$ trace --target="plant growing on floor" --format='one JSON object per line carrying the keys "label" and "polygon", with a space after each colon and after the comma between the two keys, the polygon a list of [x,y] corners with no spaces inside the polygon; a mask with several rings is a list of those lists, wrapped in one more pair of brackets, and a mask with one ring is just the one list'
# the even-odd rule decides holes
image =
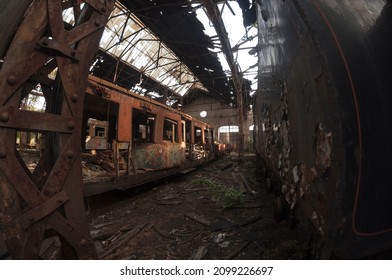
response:
{"label": "plant growing on floor", "polygon": [[210,188],[212,186],[217,184],[216,182],[211,179],[199,177],[197,178],[192,180],[191,183],[192,185],[203,186],[201,187],[206,187]]}
{"label": "plant growing on floor", "polygon": [[244,193],[237,189],[232,186],[223,186],[211,179],[205,178],[201,178],[194,179],[192,182],[193,185],[197,185],[207,187],[212,197],[212,200],[220,206],[224,208],[229,208],[234,206],[240,204],[240,205],[244,203]]}

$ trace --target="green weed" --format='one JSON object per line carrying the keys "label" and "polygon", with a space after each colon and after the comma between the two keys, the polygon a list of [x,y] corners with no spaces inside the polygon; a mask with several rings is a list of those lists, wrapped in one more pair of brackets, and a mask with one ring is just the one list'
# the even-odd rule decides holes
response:
{"label": "green weed", "polygon": [[224,186],[218,183],[211,179],[205,178],[201,178],[194,179],[192,182],[193,185],[203,186],[208,188],[208,190],[212,197],[212,200],[220,206],[224,208],[228,208],[232,207],[236,205],[240,205],[244,203],[244,198],[245,198],[243,193],[232,186]]}

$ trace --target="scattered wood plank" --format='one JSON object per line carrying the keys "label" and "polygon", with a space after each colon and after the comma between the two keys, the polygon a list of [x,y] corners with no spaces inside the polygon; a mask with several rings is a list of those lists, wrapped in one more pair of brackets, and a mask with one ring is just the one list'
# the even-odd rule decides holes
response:
{"label": "scattered wood plank", "polygon": [[118,249],[128,242],[138,234],[146,225],[147,224],[142,224],[144,225],[139,225],[134,228],[120,237],[113,243],[103,249],[99,255],[99,258],[102,259],[106,258],[110,255],[111,255]]}
{"label": "scattered wood plank", "polygon": [[248,191],[246,189],[244,185],[244,184],[237,173],[231,173],[232,176],[237,185],[239,190],[244,193]]}
{"label": "scattered wood plank", "polygon": [[179,194],[167,194],[160,197],[153,196],[154,199],[158,204],[163,205],[178,205],[183,203],[183,201],[179,199],[175,200],[174,199],[179,197]]}
{"label": "scattered wood plank", "polygon": [[195,192],[203,191],[207,191],[209,189],[206,187],[202,187],[204,188],[198,188],[188,189],[182,192],[182,194],[189,194]]}
{"label": "scattered wood plank", "polygon": [[195,167],[191,167],[180,171],[179,174],[186,174],[191,172],[197,169]]}
{"label": "scattered wood plank", "polygon": [[[106,257],[105,258],[105,259],[110,260],[118,259],[118,256],[123,255],[128,255],[130,253],[131,249],[127,246],[123,247],[121,247],[113,253],[109,255]],[[125,259],[123,258],[122,258],[120,259]]]}
{"label": "scattered wood plank", "polygon": [[156,202],[160,205],[179,205],[183,203],[183,201],[179,200],[174,201],[170,201],[160,200],[162,201],[158,201]]}
{"label": "scattered wood plank", "polygon": [[45,260],[56,260],[60,256],[61,250],[61,245],[56,238],[51,238],[50,241],[49,245],[44,246],[47,248],[42,252],[40,252],[40,258],[44,259]]}
{"label": "scattered wood plank", "polygon": [[206,218],[195,213],[191,212],[186,212],[188,213],[183,214],[187,217],[205,226],[209,226],[211,225],[211,221],[210,221]]}
{"label": "scattered wood plank", "polygon": [[258,215],[260,216],[257,216],[249,220],[237,225],[236,227],[238,228],[246,226],[259,220],[264,216],[262,215]]}
{"label": "scattered wood plank", "polygon": [[233,166],[233,162],[228,162],[224,163],[216,167],[222,171],[228,168]]}
{"label": "scattered wood plank", "polygon": [[195,229],[191,229],[187,231],[185,231],[181,233],[176,233],[176,236],[181,237],[187,237],[194,236],[195,234],[195,232],[200,231],[203,229],[201,228],[193,228]]}
{"label": "scattered wood plank", "polygon": [[114,222],[105,222],[107,223],[96,224],[98,225],[93,225],[91,226],[95,229],[99,229],[105,227],[110,226],[114,224]]}
{"label": "scattered wood plank", "polygon": [[120,231],[113,234],[113,235],[108,238],[108,240],[110,243],[114,243],[115,241],[119,239],[122,234],[122,232]]}
{"label": "scattered wood plank", "polygon": [[252,194],[253,192],[252,188],[249,186],[248,182],[244,177],[242,173],[239,173],[239,176],[242,182],[243,182],[243,186],[244,186],[248,194]]}
{"label": "scattered wood plank", "polygon": [[236,224],[226,223],[225,225],[224,221],[221,225],[219,222],[215,221],[215,222],[211,224],[210,230],[213,232],[215,231],[230,230],[235,230],[253,223],[263,218],[263,215],[259,215],[247,221],[242,222],[244,223]]}
{"label": "scattered wood plank", "polygon": [[150,223],[146,228],[145,231],[147,232],[151,230],[154,226],[154,223]]}
{"label": "scattered wood plank", "polygon": [[154,199],[159,200],[171,200],[178,197],[180,195],[176,193],[175,194],[171,193],[167,194],[162,195],[164,196],[159,197],[153,196]]}
{"label": "scattered wood plank", "polygon": [[192,255],[190,259],[193,260],[200,260],[204,258],[207,253],[208,249],[208,246],[207,245],[204,245],[200,246],[196,252]]}
{"label": "scattered wood plank", "polygon": [[94,230],[90,232],[92,239],[95,240],[99,239],[100,240],[108,238],[119,232],[122,232],[127,231],[133,228],[133,225],[131,224],[127,224],[125,225],[121,223],[122,224],[112,225],[110,228],[106,229]]}
{"label": "scattered wood plank", "polygon": [[94,245],[98,254],[103,250],[103,247],[101,242],[97,240],[95,240],[94,243]]}
{"label": "scattered wood plank", "polygon": [[154,226],[153,229],[163,237],[169,239],[175,240],[176,238],[176,237],[172,235],[168,232],[164,230],[162,230]]}
{"label": "scattered wood plank", "polygon": [[230,254],[226,257],[224,258],[227,260],[233,259],[241,253],[253,240],[250,240],[248,241],[241,246],[236,250]]}

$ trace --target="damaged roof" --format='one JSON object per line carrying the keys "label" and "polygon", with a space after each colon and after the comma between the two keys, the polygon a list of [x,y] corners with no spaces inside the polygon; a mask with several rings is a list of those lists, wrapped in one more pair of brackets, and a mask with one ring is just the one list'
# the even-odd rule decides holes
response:
{"label": "damaged roof", "polygon": [[[116,9],[112,14],[101,42],[101,47],[91,71],[94,75],[114,82],[119,85],[130,89],[153,92],[159,95],[167,95],[174,100],[183,99],[182,103],[186,104],[200,94],[209,95],[222,102],[229,104],[233,104],[232,85],[229,81],[213,48],[220,45],[218,38],[211,38],[205,34],[203,25],[196,16],[195,10],[199,7],[188,0],[135,0],[131,1],[121,0],[116,3]],[[150,58],[150,62],[142,59],[143,55]],[[172,56],[166,49],[172,50],[176,57]],[[157,71],[158,66],[165,66]],[[125,43],[120,47],[120,42]],[[109,29],[112,35],[108,35]],[[151,42],[155,42],[152,47]]]}

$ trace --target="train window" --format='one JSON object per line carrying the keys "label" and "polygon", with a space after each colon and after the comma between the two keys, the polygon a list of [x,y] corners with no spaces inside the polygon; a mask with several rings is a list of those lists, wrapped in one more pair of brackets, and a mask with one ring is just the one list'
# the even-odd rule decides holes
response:
{"label": "train window", "polygon": [[87,128],[88,126],[87,135],[85,141],[86,145],[85,148],[88,149],[105,149],[107,148],[108,138],[108,132],[109,122],[105,121],[102,121],[91,118],[89,118],[87,122]]}
{"label": "train window", "polygon": [[155,115],[153,114],[136,109],[133,109],[132,131],[133,135],[133,144],[136,145],[140,144],[144,142],[153,142],[154,140],[154,134],[153,134],[155,122]]}
{"label": "train window", "polygon": [[175,121],[166,118],[164,119],[163,134],[163,140],[167,140],[173,142],[178,142],[178,123]]}
{"label": "train window", "polygon": [[182,142],[185,142],[186,129],[185,128],[185,122],[183,122],[181,123],[182,135]]}
{"label": "train window", "polygon": [[96,126],[95,129],[95,136],[98,137],[105,138],[106,134],[105,136],[106,132],[106,128],[104,127],[100,127]]}
{"label": "train window", "polygon": [[197,127],[194,127],[194,131],[195,141],[196,145],[198,143],[200,143],[198,144],[203,143],[202,135],[202,131],[201,128]]}

